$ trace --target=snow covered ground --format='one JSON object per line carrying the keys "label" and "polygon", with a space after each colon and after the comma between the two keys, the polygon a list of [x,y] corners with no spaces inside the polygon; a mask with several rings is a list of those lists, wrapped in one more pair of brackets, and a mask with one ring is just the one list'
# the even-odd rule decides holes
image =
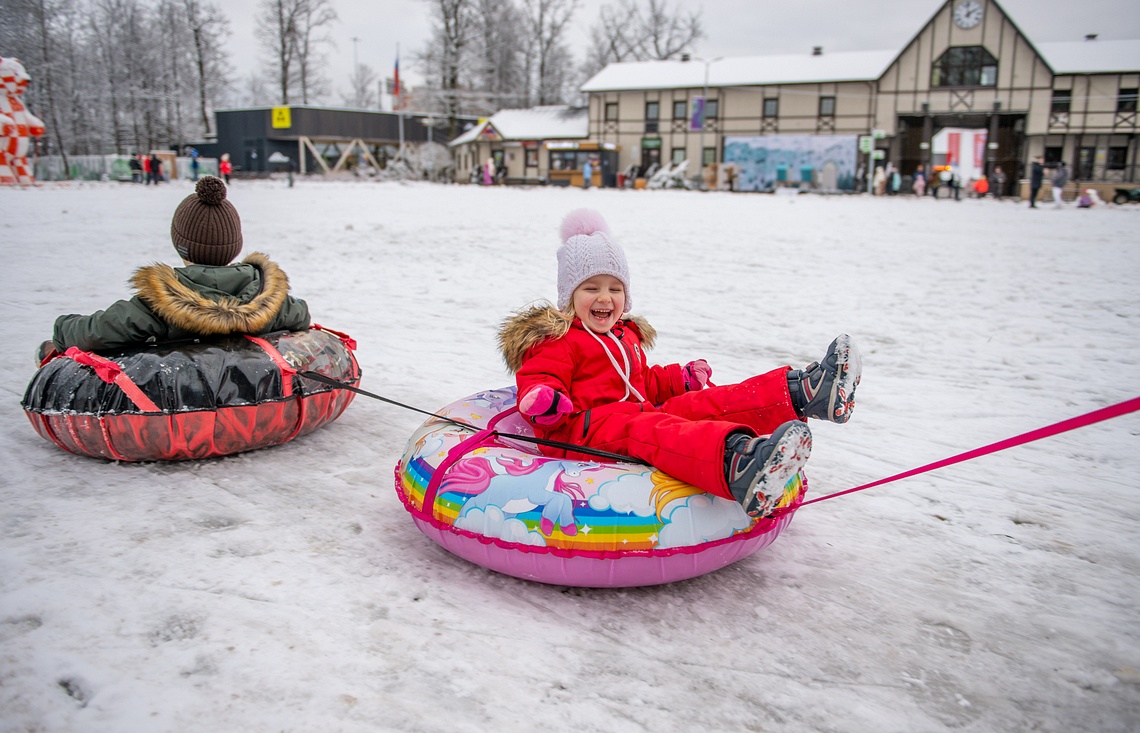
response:
{"label": "snow covered ground", "polygon": [[[115,464],[67,454],[36,436],[19,407],[35,348],[60,312],[90,312],[125,294],[131,270],[150,261],[176,262],[168,235],[171,213],[191,186],[177,182],[159,189],[95,183],[0,191],[0,289],[8,346],[0,356],[0,730],[7,731],[867,731],[1137,731],[1140,719],[1140,418],[1135,414],[925,475],[806,507],[774,545],[720,572],[668,586],[621,590],[568,589],[499,576],[448,554],[418,532],[392,489],[392,467],[422,416],[361,397],[333,425],[285,446],[218,460],[173,464]],[[366,389],[430,410],[473,392],[511,383],[494,347],[497,323],[517,306],[555,294],[556,227],[563,213],[584,204],[601,210],[628,251],[638,308],[660,331],[655,362],[707,358],[719,383],[818,358],[835,333],[849,331],[862,346],[866,369],[849,425],[813,424],[816,445],[808,470],[813,497],[853,486],[1140,395],[1140,207],[1030,211],[1016,202],[770,196],[672,191],[536,190],[376,183],[239,181],[230,194],[243,219],[247,252],[266,250],[285,270],[319,322],[357,337]]]}

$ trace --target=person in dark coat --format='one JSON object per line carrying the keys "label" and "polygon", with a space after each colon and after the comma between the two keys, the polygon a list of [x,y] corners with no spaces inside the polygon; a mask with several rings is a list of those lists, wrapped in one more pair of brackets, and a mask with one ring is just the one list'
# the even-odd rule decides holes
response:
{"label": "person in dark coat", "polygon": [[1004,191],[1007,178],[1003,170],[1000,166],[996,166],[991,174],[989,184],[989,189],[996,200],[1000,200]]}
{"label": "person in dark coat", "polygon": [[1044,174],[1043,156],[1036,156],[1031,166],[1030,179],[1030,189],[1029,208],[1036,208],[1036,201],[1039,191],[1043,184]]}
{"label": "person in dark coat", "polygon": [[139,160],[139,155],[133,152],[129,159],[128,163],[131,174],[132,183],[143,183],[143,167]]}
{"label": "person in dark coat", "polygon": [[233,334],[257,334],[308,329],[311,320],[306,302],[289,295],[288,276],[264,254],[252,253],[240,263],[230,264],[241,251],[243,243],[240,216],[226,197],[226,187],[218,177],[202,176],[193,193],[178,205],[171,223],[171,240],[186,266],[175,268],[161,263],[139,268],[130,279],[137,295],[89,315],[61,315],[55,322],[52,340],[41,347],[42,361],[73,346],[86,351],[100,351],[145,344],[154,344]]}

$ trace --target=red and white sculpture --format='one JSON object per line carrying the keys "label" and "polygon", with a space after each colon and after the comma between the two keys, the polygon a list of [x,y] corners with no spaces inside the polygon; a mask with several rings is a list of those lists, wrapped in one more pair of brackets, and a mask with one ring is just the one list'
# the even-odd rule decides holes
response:
{"label": "red and white sculpture", "polygon": [[45,130],[44,122],[28,111],[20,99],[31,79],[22,65],[15,57],[0,57],[0,124],[0,185],[34,183],[34,173],[26,161],[30,138],[43,136]]}

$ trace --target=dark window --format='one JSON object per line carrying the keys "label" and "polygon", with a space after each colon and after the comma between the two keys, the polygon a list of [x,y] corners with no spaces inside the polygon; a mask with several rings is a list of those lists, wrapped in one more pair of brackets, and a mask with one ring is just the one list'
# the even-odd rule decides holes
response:
{"label": "dark window", "polygon": [[719,117],[719,107],[718,100],[714,99],[706,99],[705,106],[705,117],[708,119],[713,119]]}
{"label": "dark window", "polygon": [[931,86],[936,87],[980,86],[996,86],[997,72],[997,61],[983,46],[951,47],[934,62],[932,69]]}
{"label": "dark window", "polygon": [[641,152],[642,158],[640,174],[644,174],[651,167],[660,165],[661,152],[660,148],[643,148]]}
{"label": "dark window", "polygon": [[576,170],[580,169],[578,162],[578,152],[571,150],[566,151],[551,151],[551,170]]}
{"label": "dark window", "polygon": [[645,132],[658,132],[659,108],[659,102],[654,102],[647,102],[645,108]]}
{"label": "dark window", "polygon": [[1122,89],[1119,90],[1118,97],[1117,112],[1137,112],[1138,88]]}
{"label": "dark window", "polygon": [[827,117],[834,116],[835,112],[835,96],[822,96],[819,101],[819,117]]}
{"label": "dark window", "polygon": [[683,120],[688,117],[687,110],[687,102],[683,100],[675,100],[673,103],[673,120]]}
{"label": "dark window", "polygon": [[1107,152],[1106,163],[1106,169],[1111,170],[1124,170],[1127,166],[1127,147],[1121,146],[1119,147],[1109,147]]}
{"label": "dark window", "polygon": [[763,103],[763,117],[778,117],[779,100],[776,98],[766,98]]}
{"label": "dark window", "polygon": [[1060,113],[1066,113],[1070,111],[1071,105],[1071,90],[1066,90],[1054,89],[1052,95],[1051,112],[1055,114]]}
{"label": "dark window", "polygon": [[713,164],[716,160],[716,147],[707,147],[703,149],[702,162],[703,167]]}
{"label": "dark window", "polygon": [[537,148],[527,148],[525,151],[525,167],[538,167],[538,152]]}
{"label": "dark window", "polygon": [[672,150],[671,164],[676,165],[687,159],[686,158],[686,152],[685,148],[676,148],[675,146]]}
{"label": "dark window", "polygon": [[1092,180],[1093,176],[1093,168],[1096,149],[1093,147],[1081,147],[1078,152],[1078,162],[1077,169],[1074,176],[1074,180]]}
{"label": "dark window", "polygon": [[607,102],[605,105],[605,121],[618,121],[618,102]]}
{"label": "dark window", "polygon": [[1062,147],[1056,146],[1058,147],[1046,147],[1044,151],[1044,162],[1046,166],[1054,165],[1062,160]]}

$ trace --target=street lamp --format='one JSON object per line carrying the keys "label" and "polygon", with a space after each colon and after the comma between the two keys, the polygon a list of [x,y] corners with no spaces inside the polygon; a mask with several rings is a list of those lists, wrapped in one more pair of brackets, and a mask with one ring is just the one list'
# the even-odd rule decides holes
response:
{"label": "street lamp", "polygon": [[703,190],[704,187],[703,178],[704,158],[704,144],[705,124],[708,99],[709,74],[711,65],[726,58],[724,57],[718,57],[710,60],[699,57],[691,56],[688,58],[702,62],[704,65],[704,78],[702,104],[700,111],[700,129],[697,173],[695,177]]}

